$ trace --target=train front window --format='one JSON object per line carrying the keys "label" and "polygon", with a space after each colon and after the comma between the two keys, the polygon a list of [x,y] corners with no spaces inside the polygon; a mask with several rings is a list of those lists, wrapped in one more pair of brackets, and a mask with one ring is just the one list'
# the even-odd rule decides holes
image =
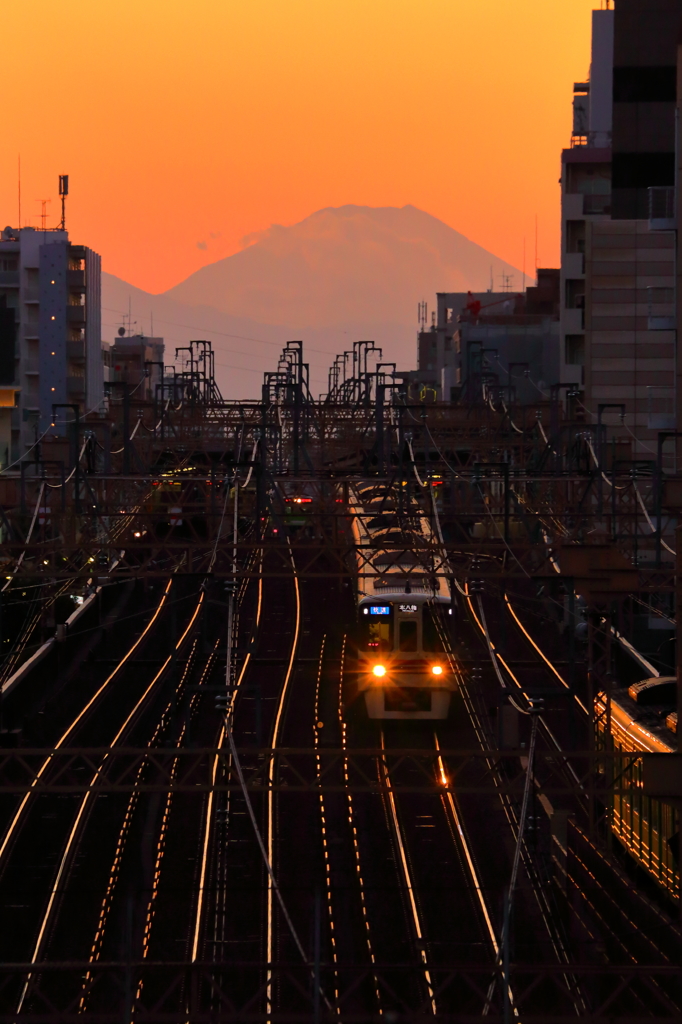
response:
{"label": "train front window", "polygon": [[360,627],[361,627],[361,648],[373,653],[384,653],[392,650],[393,636],[391,606],[371,606],[362,608]]}
{"label": "train front window", "polygon": [[402,620],[399,626],[399,648],[401,652],[416,652],[418,649],[418,624],[416,620]]}

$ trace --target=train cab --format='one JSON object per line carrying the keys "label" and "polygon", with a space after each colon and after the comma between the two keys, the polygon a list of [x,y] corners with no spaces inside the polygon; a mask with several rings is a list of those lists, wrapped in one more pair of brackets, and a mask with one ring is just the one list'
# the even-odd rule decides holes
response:
{"label": "train cab", "polygon": [[358,604],[357,656],[353,674],[351,699],[363,704],[368,717],[372,719],[444,719],[448,716],[452,694],[457,686],[441,639],[450,609],[450,600],[429,595],[408,593],[379,599],[366,597]]}

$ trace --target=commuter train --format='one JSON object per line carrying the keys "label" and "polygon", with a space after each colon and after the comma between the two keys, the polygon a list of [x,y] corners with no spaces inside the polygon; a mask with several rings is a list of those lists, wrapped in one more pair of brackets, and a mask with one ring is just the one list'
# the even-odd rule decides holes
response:
{"label": "commuter train", "polygon": [[443,642],[452,614],[450,586],[434,561],[437,550],[429,521],[415,502],[384,486],[364,484],[350,493],[350,519],[355,556],[355,571],[357,583],[357,632],[344,676],[344,704],[349,713],[364,713],[371,719],[446,719],[450,711],[452,695],[457,690],[457,678],[450,665]]}
{"label": "commuter train", "polygon": [[[621,772],[617,760],[615,767],[619,785],[626,792],[613,795],[611,806],[611,829],[629,853],[671,897],[680,897],[676,861],[679,856],[679,815],[672,806],[644,795],[642,787],[643,760],[624,761],[625,769]],[[611,732],[613,749],[616,754],[635,751],[665,753],[676,749],[677,713],[675,709],[677,697],[675,677],[655,677],[643,680],[627,688],[613,690],[611,705]],[[595,716],[599,731],[600,745],[604,746],[606,711],[605,695],[601,692],[595,699]]]}

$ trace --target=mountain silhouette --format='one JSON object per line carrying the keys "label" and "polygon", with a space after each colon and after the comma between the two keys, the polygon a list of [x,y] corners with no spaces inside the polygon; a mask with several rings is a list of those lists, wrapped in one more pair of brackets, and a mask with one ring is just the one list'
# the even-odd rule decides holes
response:
{"label": "mountain silhouette", "polygon": [[417,303],[425,298],[431,308],[437,291],[482,291],[490,286],[491,273],[497,291],[503,274],[512,275],[512,287],[521,288],[522,273],[432,216],[412,206],[375,208],[350,205],[320,210],[291,227],[275,225],[244,240],[245,248],[233,255],[206,266],[161,295],[153,296],[104,274],[103,297],[106,324],[115,311],[127,314],[129,297],[134,318],[140,317],[146,332],[153,312],[156,333],[167,338],[166,361],[173,362],[173,348],[193,337],[209,337],[216,347],[220,386],[228,397],[258,396],[262,370],[275,369],[277,351],[288,339],[303,338],[317,390],[324,390],[327,368],[336,353],[350,348],[353,341],[370,337],[384,348],[384,359],[396,361],[402,369],[414,368],[416,356]]}

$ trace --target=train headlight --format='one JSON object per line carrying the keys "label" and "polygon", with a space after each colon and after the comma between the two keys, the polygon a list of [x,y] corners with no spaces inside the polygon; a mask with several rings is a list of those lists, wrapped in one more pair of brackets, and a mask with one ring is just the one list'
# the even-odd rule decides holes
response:
{"label": "train headlight", "polygon": [[385,676],[386,672],[386,667],[380,664],[376,664],[372,670],[373,674],[377,677],[381,677]]}
{"label": "train headlight", "polygon": [[443,670],[441,666],[439,665],[434,665],[431,667],[431,671],[433,675],[439,676],[442,674]]}

